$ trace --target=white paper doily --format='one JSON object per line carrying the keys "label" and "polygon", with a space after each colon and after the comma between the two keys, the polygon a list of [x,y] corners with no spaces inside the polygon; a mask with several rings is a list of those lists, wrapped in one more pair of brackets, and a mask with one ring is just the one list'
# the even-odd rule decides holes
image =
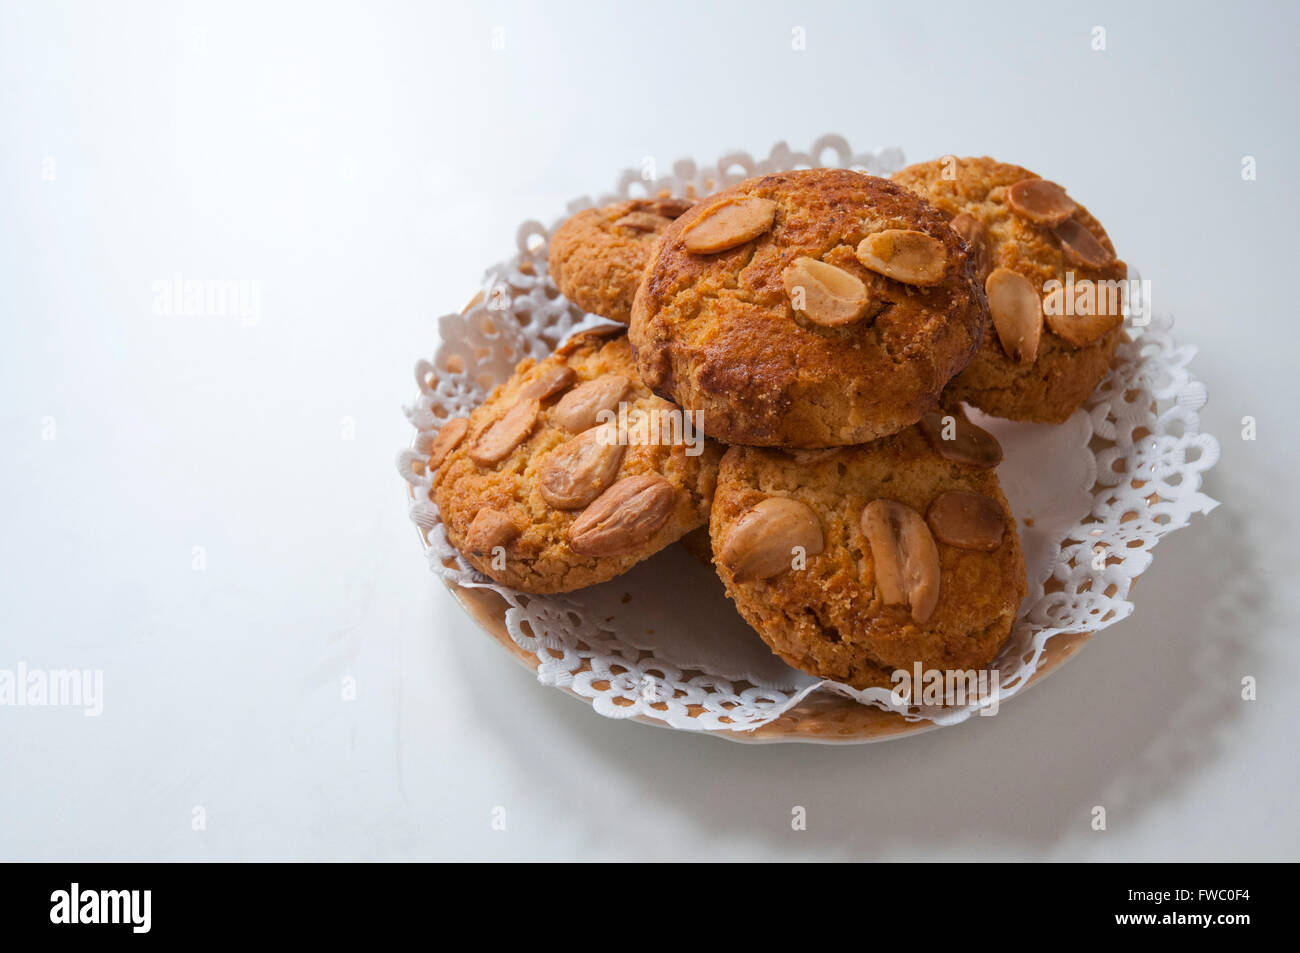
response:
{"label": "white paper doily", "polygon": [[[502,587],[476,571],[450,546],[428,492],[430,479],[417,467],[446,418],[466,415],[527,356],[542,359],[578,328],[607,322],[585,314],[558,294],[546,271],[548,228],[529,220],[518,228],[516,255],[486,272],[481,300],[464,313],[443,316],[437,355],[416,365],[417,400],[405,412],[418,433],[396,463],[411,492],[410,517],[422,531],[432,572],[459,587],[492,589],[507,601],[506,626],[516,645],[537,659],[537,679],[587,698],[598,713],[615,718],[639,717],[689,731],[749,731],[781,717],[812,692],[835,692],[918,721],[950,726],[971,716],[977,707],[898,706],[885,688],[860,691],[796,671],[777,659],[736,613],[712,572],[674,545],[616,580],[566,595],[537,597]],[[1030,587],[1011,637],[994,663],[1000,676],[999,705],[1025,686],[1037,668],[1048,640],[1060,634],[1098,631],[1130,615],[1132,581],[1148,567],[1157,541],[1218,504],[1200,491],[1202,476],[1219,458],[1218,442],[1199,428],[1206,392],[1187,367],[1196,350],[1174,343],[1171,317],[1156,315],[1145,328],[1131,327],[1109,374],[1085,406],[1060,427],[1017,423],[971,414],[1001,441],[1006,456],[997,473],[1019,523]],[[570,203],[568,212],[643,195],[702,196],[755,175],[794,168],[837,165],[886,176],[904,164],[901,149],[854,153],[843,138],[829,134],[801,154],[780,143],[761,161],[737,151],[704,168],[680,159],[668,175],[647,181],[640,170],[625,170],[614,193]]]}

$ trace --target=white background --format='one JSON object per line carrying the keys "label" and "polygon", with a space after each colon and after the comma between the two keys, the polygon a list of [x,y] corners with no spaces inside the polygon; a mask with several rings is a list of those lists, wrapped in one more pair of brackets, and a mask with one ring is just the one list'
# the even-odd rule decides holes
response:
{"label": "white background", "polygon": [[[0,6],[0,433],[7,451],[0,479],[0,665],[104,670],[103,716],[60,708],[0,708],[0,858],[1140,859],[1297,858],[1297,589],[1286,568],[1297,531],[1296,414],[1297,4],[1167,4],[651,3],[617,6],[215,3],[5,3]],[[1135,592],[1136,615],[1100,636],[1066,669],[991,718],[900,742],[861,748],[751,746],[606,720],[535,680],[474,628],[426,569],[392,461],[410,435],[400,408],[413,397],[412,364],[435,349],[436,316],[464,305],[484,267],[509,255],[521,219],[555,220],[572,197],[611,189],[619,170],[643,161],[807,145],[830,130],[862,148],[896,143],[913,159],[988,153],[1065,183],[1106,225],[1122,254],[1152,280],[1156,310],[1173,312],[1211,398],[1202,420],[1224,447],[1205,489],[1225,505],[1165,542]],[[260,321],[155,315],[152,287],[173,276],[260,282]],[[1258,677],[1259,701],[1240,701],[1239,680]],[[1108,808],[1108,831],[1090,830],[1092,806]],[[807,807],[808,830],[791,831],[791,806]],[[1244,415],[1258,418],[1258,441],[1240,439]],[[358,700],[341,701],[342,677],[356,678]],[[507,831],[490,829],[493,807],[507,808]],[[1245,155],[1257,157],[1258,180],[1242,181]],[[1092,50],[1093,27],[1106,28],[1106,50]],[[192,830],[194,807],[206,809],[207,830]],[[806,30],[807,50],[792,50],[793,28]]]}

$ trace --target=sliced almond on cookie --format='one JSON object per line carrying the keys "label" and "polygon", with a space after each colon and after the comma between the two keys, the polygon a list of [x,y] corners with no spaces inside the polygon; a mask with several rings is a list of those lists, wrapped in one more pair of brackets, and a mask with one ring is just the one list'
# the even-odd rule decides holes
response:
{"label": "sliced almond on cookie", "polygon": [[1003,460],[1003,451],[995,437],[966,418],[964,414],[946,414],[938,409],[925,413],[920,422],[922,432],[939,455],[951,461],[984,469],[993,469]]}
{"label": "sliced almond on cookie", "polygon": [[560,365],[547,370],[523,388],[519,396],[520,400],[536,399],[543,402],[557,393],[571,387],[577,376],[572,368],[565,365]]}
{"label": "sliced almond on cookie", "polygon": [[553,507],[563,510],[579,509],[587,505],[608,487],[616,476],[626,448],[617,443],[617,429],[611,424],[594,427],[568,440],[546,456],[539,468],[539,487],[542,497]]}
{"label": "sliced almond on cookie", "polygon": [[1092,268],[1103,268],[1114,260],[1112,255],[1091,231],[1073,219],[1067,219],[1054,226],[1054,232],[1068,261],[1076,265]]}
{"label": "sliced almond on cookie", "polygon": [[809,257],[800,257],[785,268],[782,275],[783,284],[796,309],[814,323],[829,327],[841,326],[857,320],[865,314],[870,303],[870,298],[865,284],[856,276],[840,268]]}
{"label": "sliced almond on cookie", "polygon": [[1071,288],[1074,294],[1074,300],[1066,303],[1064,292],[1052,298],[1045,319],[1051,331],[1076,348],[1084,347],[1097,342],[1123,323],[1123,302],[1120,289],[1106,283],[1085,280],[1074,282]]}
{"label": "sliced almond on cookie", "polygon": [[866,505],[861,517],[861,529],[870,546],[877,584],[885,605],[909,604],[913,621],[919,625],[929,621],[937,606],[940,587],[940,565],[937,547],[925,521],[917,511],[896,501],[879,498]]}
{"label": "sliced almond on cookie", "polygon": [[1008,188],[1006,195],[1008,204],[1015,213],[1037,225],[1055,225],[1073,214],[1078,207],[1068,196],[1065,189],[1058,184],[1041,178],[1032,178],[1019,181]]}
{"label": "sliced almond on cookie", "polygon": [[981,221],[968,213],[963,212],[954,217],[949,224],[968,244],[977,274],[982,281],[990,270],[990,256],[987,232]]}
{"label": "sliced almond on cookie", "polygon": [[990,313],[1003,350],[1011,359],[1021,363],[1033,363],[1037,355],[1043,325],[1042,304],[1038,291],[1027,277],[1009,269],[997,267],[984,282]]}
{"label": "sliced almond on cookie", "polygon": [[719,554],[719,562],[732,571],[734,580],[740,582],[771,577],[791,569],[795,547],[800,547],[808,557],[821,553],[825,545],[820,522],[813,509],[800,501],[782,497],[769,497],[743,513],[730,528]]}
{"label": "sliced almond on cookie", "polygon": [[492,508],[484,508],[477,512],[466,533],[465,544],[468,551],[474,555],[487,556],[496,546],[505,546],[520,534],[519,527],[505,514]]}
{"label": "sliced almond on cookie", "polygon": [[447,420],[439,431],[430,448],[427,464],[429,471],[436,470],[450,453],[463,440],[468,428],[468,419],[463,417],[457,417]]}
{"label": "sliced almond on cookie", "polygon": [[646,201],[643,206],[645,211],[671,219],[677,219],[696,203],[689,199],[665,197]]}
{"label": "sliced almond on cookie", "polygon": [[964,549],[987,552],[995,551],[1001,544],[1006,532],[1006,516],[997,501],[985,495],[963,490],[949,490],[939,495],[931,504],[926,518],[933,535],[942,543]]}
{"label": "sliced almond on cookie", "polygon": [[770,200],[748,196],[739,196],[724,201],[707,210],[688,227],[684,234],[684,243],[687,251],[697,254],[711,254],[729,250],[760,236],[769,230],[774,222],[777,204]]}
{"label": "sliced almond on cookie", "polygon": [[513,407],[481,433],[469,453],[469,457],[477,464],[484,466],[495,464],[507,456],[526,439],[536,423],[540,410],[539,400],[528,399],[517,402]]}
{"label": "sliced almond on cookie", "polygon": [[557,423],[572,433],[579,433],[595,426],[602,411],[614,411],[629,389],[631,382],[626,376],[615,373],[608,373],[578,386],[567,393],[554,407],[553,414]]}
{"label": "sliced almond on cookie", "polygon": [[674,506],[676,491],[670,482],[657,474],[641,474],[619,480],[606,490],[577,518],[568,531],[569,546],[575,553],[593,556],[613,556],[633,552],[649,541],[667,521]]}
{"label": "sliced almond on cookie", "polygon": [[933,286],[942,281],[947,268],[947,257],[943,242],[921,231],[901,229],[890,229],[869,235],[860,242],[856,250],[856,257],[868,269],[903,283],[920,286]]}
{"label": "sliced almond on cookie", "polygon": [[670,218],[644,211],[632,211],[615,221],[614,225],[624,227],[641,232],[657,232],[672,223]]}

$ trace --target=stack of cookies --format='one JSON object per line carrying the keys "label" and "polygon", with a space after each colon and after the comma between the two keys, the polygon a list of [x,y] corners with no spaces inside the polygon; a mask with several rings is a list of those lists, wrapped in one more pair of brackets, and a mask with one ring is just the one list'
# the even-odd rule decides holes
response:
{"label": "stack of cookies", "polygon": [[566,592],[612,579],[679,539],[710,560],[737,609],[776,654],[798,669],[860,688],[889,685],[894,670],[975,670],[990,664],[1010,632],[1027,587],[1017,525],[995,475],[1003,453],[993,437],[966,418],[964,404],[1014,421],[1064,422],[1103,378],[1122,333],[1122,309],[1053,307],[1059,289],[1127,277],[1103,228],[1059,186],[1019,167],[989,160],[947,158],[906,168],[887,180],[847,170],[809,169],[762,176],[697,201],[660,197],[582,211],[558,228],[549,247],[549,271],[559,290],[580,307],[619,324],[575,336],[544,361],[527,360],[469,417],[446,421],[431,450],[432,493],[451,542],[472,565],[501,584],[532,593]]}

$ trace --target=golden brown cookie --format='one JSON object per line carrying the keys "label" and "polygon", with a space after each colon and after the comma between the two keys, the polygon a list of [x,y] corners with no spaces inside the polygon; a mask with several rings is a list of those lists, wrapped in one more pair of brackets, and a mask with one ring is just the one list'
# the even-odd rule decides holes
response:
{"label": "golden brown cookie", "polygon": [[655,199],[632,199],[601,208],[588,209],[578,213],[562,224],[551,238],[548,256],[549,273],[561,293],[586,311],[622,323],[628,322],[635,293],[653,246],[667,226],[691,206],[691,201],[664,197]]}
{"label": "golden brown cookie", "polygon": [[991,326],[976,357],[945,391],[944,402],[965,401],[992,415],[1019,420],[1060,423],[1086,401],[1106,373],[1123,331],[1116,283],[1125,280],[1128,271],[1101,225],[1060,187],[1020,167],[984,158],[943,158],[902,169],[892,177],[942,210],[970,243],[980,264],[991,311]]}
{"label": "golden brown cookie", "polygon": [[813,452],[732,446],[722,459],[710,524],[716,568],[738,610],[777,655],[798,669],[860,688],[889,685],[892,672],[920,663],[924,669],[973,670],[989,664],[1010,632],[1026,590],[1024,563],[1014,520],[991,465],[1001,455],[995,444],[969,439],[965,418],[946,421],[961,432],[946,433],[937,413],[929,437],[924,423],[872,444]]}
{"label": "golden brown cookie", "polygon": [[666,229],[637,292],[630,332],[641,376],[654,391],[702,414],[704,431],[724,442],[768,446],[826,447],[869,441],[914,423],[977,350],[988,321],[984,298],[968,248],[936,209],[890,181],[846,170],[819,169],[787,172],[751,179],[698,203]]}
{"label": "golden brown cookie", "polygon": [[498,582],[526,592],[547,593],[569,591],[611,579],[707,521],[721,447],[683,426],[679,410],[638,382],[627,335],[592,332],[576,336],[543,362],[521,361],[513,376],[467,417],[447,421],[432,445],[428,466],[433,475],[432,492],[450,541],[473,566]]}

